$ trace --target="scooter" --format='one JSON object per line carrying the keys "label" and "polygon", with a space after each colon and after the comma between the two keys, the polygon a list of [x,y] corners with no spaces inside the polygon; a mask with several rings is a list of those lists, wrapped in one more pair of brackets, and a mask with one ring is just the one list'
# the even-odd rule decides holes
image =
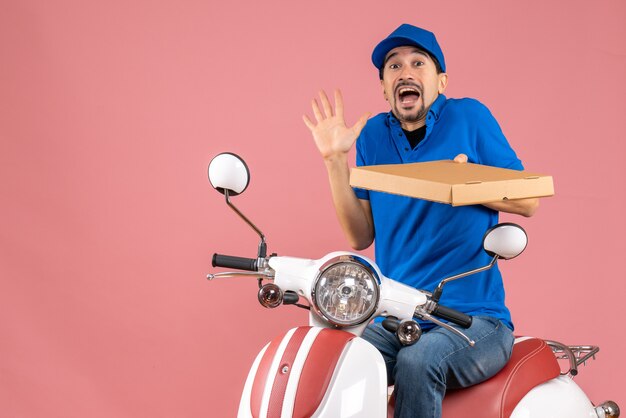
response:
{"label": "scooter", "polygon": [[[253,363],[244,386],[238,412],[238,418],[336,417],[393,417],[394,398],[388,387],[384,361],[377,349],[360,337],[368,323],[376,317],[384,317],[383,326],[404,345],[415,344],[423,333],[416,319],[432,322],[449,330],[472,346],[474,342],[462,332],[472,324],[472,317],[440,304],[439,300],[447,283],[492,268],[499,259],[506,260],[516,258],[527,246],[527,233],[517,224],[503,223],[493,227],[484,234],[483,248],[492,258],[489,264],[442,280],[433,292],[415,289],[384,276],[374,262],[363,256],[352,252],[333,252],[319,259],[307,259],[267,254],[265,235],[232,203],[231,198],[243,192],[249,184],[250,172],[245,162],[234,153],[222,153],[213,158],[208,169],[210,184],[225,196],[226,204],[260,236],[257,257],[251,258],[214,254],[211,265],[239,270],[209,274],[208,280],[240,276],[258,279],[258,300],[265,308],[275,308],[281,305],[292,305],[309,310],[309,325],[292,329],[276,337],[261,350]],[[619,407],[614,401],[606,401],[595,407],[572,378],[578,373],[578,366],[594,357],[600,348],[593,346],[568,346],[557,342],[528,337],[516,338],[510,361],[496,376],[471,388],[447,392],[443,404],[443,417],[580,418],[600,418],[619,417]],[[568,361],[567,370],[562,372],[559,358]]]}

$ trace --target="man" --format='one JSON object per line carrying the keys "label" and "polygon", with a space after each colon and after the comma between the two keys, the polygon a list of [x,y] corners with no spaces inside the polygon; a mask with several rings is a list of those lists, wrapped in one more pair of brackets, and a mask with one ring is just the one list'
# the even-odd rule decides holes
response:
{"label": "man", "polygon": [[[448,99],[443,95],[448,82],[444,57],[433,33],[404,23],[374,48],[372,60],[379,73],[384,96],[392,111],[370,118],[365,114],[351,128],[345,125],[341,92],[335,91],[335,109],[324,92],[320,92],[321,108],[316,100],[311,101],[315,122],[305,115],[303,120],[311,132],[327,167],[333,200],[340,223],[352,247],[358,250],[366,248],[376,240],[376,261],[384,275],[418,288],[432,291],[441,279],[489,263],[489,258],[481,249],[482,237],[486,230],[498,222],[498,210],[532,217],[538,205],[538,199],[521,199],[471,206],[457,207],[395,195],[350,188],[347,152],[357,142],[357,165],[396,164],[448,159],[522,170],[522,166],[488,109],[477,101],[470,99]],[[448,284],[440,303],[474,316],[473,325],[464,332],[477,343],[472,349],[463,339],[430,323],[422,323],[425,333],[415,345],[402,347],[395,337],[377,323],[368,326],[363,336],[378,348],[386,362],[389,381],[395,383],[396,417],[441,417],[441,403],[447,388],[465,387],[484,381],[499,371],[509,359],[513,342],[510,314],[504,303],[504,293],[501,275],[497,268]]]}

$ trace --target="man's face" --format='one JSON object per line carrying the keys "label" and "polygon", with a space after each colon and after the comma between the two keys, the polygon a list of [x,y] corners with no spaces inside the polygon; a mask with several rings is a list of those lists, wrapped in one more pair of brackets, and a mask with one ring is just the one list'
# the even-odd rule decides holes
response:
{"label": "man's face", "polygon": [[447,74],[443,73],[438,74],[435,63],[428,54],[413,46],[403,46],[392,49],[386,56],[381,83],[385,97],[389,102],[393,113],[400,122],[404,129],[411,130],[424,126],[426,116],[430,107],[435,100],[445,89],[447,85]]}

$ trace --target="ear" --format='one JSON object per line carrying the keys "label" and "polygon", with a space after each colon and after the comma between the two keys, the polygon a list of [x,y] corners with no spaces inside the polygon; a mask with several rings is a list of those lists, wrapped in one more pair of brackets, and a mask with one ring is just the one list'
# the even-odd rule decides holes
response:
{"label": "ear", "polygon": [[447,73],[440,73],[438,76],[438,90],[439,94],[442,94],[445,90],[447,86],[448,82],[448,77]]}
{"label": "ear", "polygon": [[380,83],[381,87],[384,97],[385,100],[388,101],[387,92],[385,90],[384,84],[383,80],[380,80]]}

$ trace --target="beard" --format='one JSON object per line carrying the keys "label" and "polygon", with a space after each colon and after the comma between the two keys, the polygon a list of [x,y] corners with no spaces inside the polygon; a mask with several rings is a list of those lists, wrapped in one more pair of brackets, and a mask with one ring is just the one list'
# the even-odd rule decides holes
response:
{"label": "beard", "polygon": [[420,101],[420,105],[415,109],[409,110],[401,109],[397,102],[394,105],[393,113],[399,121],[402,121],[410,123],[414,123],[425,119],[429,109],[425,107],[423,101]]}

